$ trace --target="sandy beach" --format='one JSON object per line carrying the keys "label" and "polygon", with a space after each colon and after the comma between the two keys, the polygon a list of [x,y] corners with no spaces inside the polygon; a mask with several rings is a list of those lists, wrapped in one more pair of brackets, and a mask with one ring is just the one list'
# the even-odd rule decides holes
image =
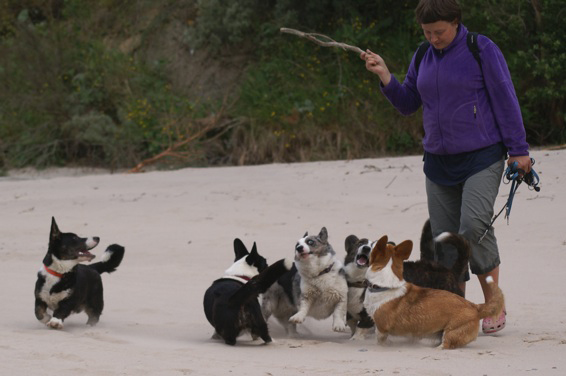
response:
{"label": "sandy beach", "polygon": [[[268,345],[244,335],[233,348],[210,338],[214,331],[205,318],[202,306],[204,291],[233,262],[233,240],[238,237],[249,247],[256,241],[259,252],[270,262],[293,256],[294,244],[305,232],[316,233],[324,226],[328,229],[329,240],[341,258],[345,255],[344,240],[350,234],[375,239],[385,234],[397,243],[408,238],[418,243],[427,212],[421,156],[239,167],[193,168],[135,174],[61,170],[39,173],[22,172],[0,178],[0,295],[3,301],[0,317],[0,359],[2,375],[275,375],[566,375],[566,179],[563,175],[566,151],[532,151],[541,180],[541,191],[537,193],[521,186],[515,197],[509,226],[502,215],[495,223],[502,261],[500,286],[506,297],[508,327],[493,336],[480,334],[476,341],[459,350],[439,350],[426,341],[414,343],[395,337],[389,346],[378,346],[374,337],[351,342],[348,333],[334,333],[329,320],[317,321],[310,318],[298,328],[302,338],[287,339],[281,326],[273,318],[268,322],[274,342]],[[87,326],[85,313],[71,315],[62,331],[50,330],[34,318],[33,288],[47,248],[50,222],[53,215],[62,231],[102,238],[93,254],[100,256],[108,244],[117,243],[126,247],[125,259],[116,273],[103,275],[106,308],[97,327]],[[475,275],[467,286],[467,298],[475,303],[484,301]],[[502,184],[496,205],[496,212],[505,204],[510,186]]]}

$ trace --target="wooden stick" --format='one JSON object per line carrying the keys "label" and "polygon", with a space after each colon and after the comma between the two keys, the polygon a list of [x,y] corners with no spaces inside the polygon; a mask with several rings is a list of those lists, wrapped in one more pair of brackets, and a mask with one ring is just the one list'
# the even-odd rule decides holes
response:
{"label": "wooden stick", "polygon": [[[355,52],[360,55],[363,51],[358,47],[335,41],[326,35],[314,33],[306,33],[298,30],[287,28],[280,28],[280,32],[285,33],[292,34],[301,37],[305,38],[321,46],[326,47],[336,47]],[[323,41],[317,38],[325,38],[330,41]]]}

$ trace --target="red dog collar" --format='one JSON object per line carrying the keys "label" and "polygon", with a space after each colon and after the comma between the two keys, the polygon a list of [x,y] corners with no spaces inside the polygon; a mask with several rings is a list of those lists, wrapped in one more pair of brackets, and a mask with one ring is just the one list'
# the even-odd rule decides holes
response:
{"label": "red dog collar", "polygon": [[44,267],[47,273],[48,273],[59,278],[60,278],[64,275],[63,274],[56,272],[53,270],[49,268],[45,265],[44,266]]}

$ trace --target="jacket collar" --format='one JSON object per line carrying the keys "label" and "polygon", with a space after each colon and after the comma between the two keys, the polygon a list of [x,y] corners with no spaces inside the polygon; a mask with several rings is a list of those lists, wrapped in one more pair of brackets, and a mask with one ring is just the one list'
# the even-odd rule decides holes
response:
{"label": "jacket collar", "polygon": [[454,48],[463,41],[463,43],[466,43],[466,36],[468,32],[467,28],[461,23],[459,23],[456,36],[455,37],[453,41],[445,48],[441,50],[436,50],[433,46],[433,50],[437,53],[441,53],[443,54]]}

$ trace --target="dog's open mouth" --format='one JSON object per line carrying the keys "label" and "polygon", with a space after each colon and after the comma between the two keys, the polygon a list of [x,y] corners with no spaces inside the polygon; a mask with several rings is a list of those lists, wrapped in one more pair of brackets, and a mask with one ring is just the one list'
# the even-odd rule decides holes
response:
{"label": "dog's open mouth", "polygon": [[79,251],[78,258],[81,260],[90,261],[95,258],[95,255],[92,254],[87,250],[83,251]]}
{"label": "dog's open mouth", "polygon": [[368,266],[369,259],[368,258],[366,255],[361,254],[356,257],[356,263],[358,267],[364,267]]}

